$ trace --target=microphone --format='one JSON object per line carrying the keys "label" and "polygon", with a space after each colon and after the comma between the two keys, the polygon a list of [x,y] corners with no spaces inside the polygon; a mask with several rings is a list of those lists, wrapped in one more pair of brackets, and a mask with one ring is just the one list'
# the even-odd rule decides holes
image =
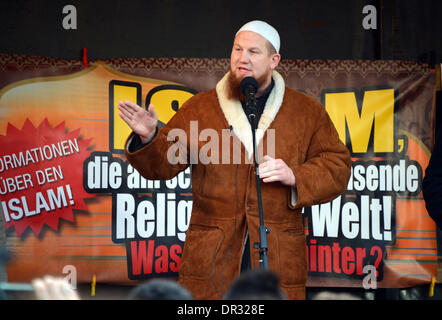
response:
{"label": "microphone", "polygon": [[242,94],[246,96],[246,107],[248,115],[249,120],[251,124],[254,124],[256,117],[256,102],[255,95],[257,91],[258,87],[258,84],[256,79],[252,77],[246,77],[241,80],[240,87]]}
{"label": "microphone", "polygon": [[246,77],[241,80],[240,87],[241,93],[245,95],[247,98],[252,97],[256,94],[258,88],[258,84],[256,79],[252,77]]}

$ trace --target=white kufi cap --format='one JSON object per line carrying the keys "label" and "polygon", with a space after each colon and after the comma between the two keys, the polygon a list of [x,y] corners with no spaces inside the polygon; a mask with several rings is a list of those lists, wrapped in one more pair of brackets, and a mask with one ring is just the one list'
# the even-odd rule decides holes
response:
{"label": "white kufi cap", "polygon": [[236,36],[239,32],[244,31],[251,31],[259,34],[269,41],[273,46],[278,53],[279,53],[280,45],[280,38],[278,33],[276,29],[267,23],[263,21],[258,20],[254,20],[254,21],[249,22],[244,25],[240,28],[236,34]]}

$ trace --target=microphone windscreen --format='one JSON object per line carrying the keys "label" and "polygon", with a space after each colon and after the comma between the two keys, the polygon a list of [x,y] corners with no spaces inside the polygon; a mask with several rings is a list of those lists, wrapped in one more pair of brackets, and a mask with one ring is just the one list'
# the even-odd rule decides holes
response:
{"label": "microphone windscreen", "polygon": [[258,88],[258,84],[256,79],[252,77],[247,77],[243,78],[240,84],[240,89],[242,93],[242,94],[247,95],[247,90],[250,90],[256,93]]}

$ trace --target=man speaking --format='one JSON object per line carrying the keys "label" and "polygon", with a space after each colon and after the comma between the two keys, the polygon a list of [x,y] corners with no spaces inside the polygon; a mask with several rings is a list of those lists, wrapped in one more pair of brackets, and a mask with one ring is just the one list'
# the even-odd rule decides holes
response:
{"label": "man speaking", "polygon": [[[259,267],[259,251],[252,245],[259,240],[259,219],[257,187],[253,162],[253,137],[245,98],[240,89],[241,81],[247,76],[257,80],[256,105],[256,119],[258,126],[256,141],[259,150],[272,150],[272,155],[258,152],[259,176],[261,182],[262,208],[265,224],[268,229],[268,268],[280,276],[282,289],[290,299],[305,299],[305,287],[307,278],[306,245],[301,211],[303,207],[331,201],[345,190],[350,174],[351,162],[349,152],[339,139],[337,132],[323,106],[311,97],[286,87],[283,78],[275,69],[280,61],[280,36],[273,27],[262,21],[253,21],[244,25],[235,35],[230,62],[230,71],[217,83],[216,88],[196,95],[187,101],[163,128],[156,127],[158,118],[152,104],[146,110],[129,101],[119,102],[120,115],[133,131],[126,144],[126,156],[131,165],[148,179],[170,179],[192,165],[193,208],[179,270],[179,282],[193,293],[194,299],[220,299],[241,271]],[[210,152],[210,161],[201,161],[201,154],[205,154],[205,141],[191,141],[190,136],[197,137],[208,130],[218,135],[219,140],[227,130],[238,144],[230,143]]]}

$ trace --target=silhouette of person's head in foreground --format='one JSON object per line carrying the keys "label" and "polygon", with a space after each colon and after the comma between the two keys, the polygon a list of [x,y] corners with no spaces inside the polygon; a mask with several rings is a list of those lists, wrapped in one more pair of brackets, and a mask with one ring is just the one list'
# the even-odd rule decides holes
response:
{"label": "silhouette of person's head in foreground", "polygon": [[128,299],[131,300],[192,300],[193,298],[190,292],[178,283],[176,281],[163,279],[154,279],[140,284],[135,287],[129,294]]}
{"label": "silhouette of person's head in foreground", "polygon": [[224,300],[286,300],[288,296],[281,290],[279,282],[280,280],[278,275],[270,271],[254,270],[250,270],[241,274],[231,285],[224,297]]}

